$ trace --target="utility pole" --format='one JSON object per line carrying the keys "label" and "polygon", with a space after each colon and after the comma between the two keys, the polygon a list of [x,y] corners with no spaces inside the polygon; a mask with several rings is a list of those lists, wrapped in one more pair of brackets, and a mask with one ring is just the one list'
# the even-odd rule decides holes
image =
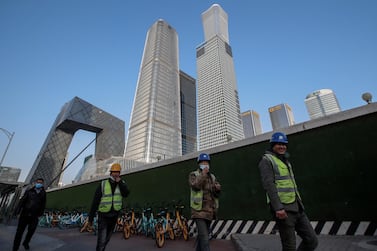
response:
{"label": "utility pole", "polygon": [[0,168],[2,168],[2,164],[8,150],[10,144],[12,140],[15,133],[16,132],[11,133],[5,129],[4,128],[0,128],[1,131],[7,136],[9,141],[4,152],[0,162]]}

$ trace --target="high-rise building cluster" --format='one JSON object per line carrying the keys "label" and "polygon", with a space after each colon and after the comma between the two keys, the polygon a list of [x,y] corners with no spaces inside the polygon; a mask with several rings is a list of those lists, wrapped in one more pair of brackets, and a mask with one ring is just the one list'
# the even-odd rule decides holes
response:
{"label": "high-rise building cluster", "polygon": [[[196,47],[196,58],[197,80],[179,68],[179,53],[178,34],[172,26],[162,19],[157,20],[147,32],[136,88],[127,138],[125,143],[125,130],[123,121],[77,97],[63,106],[25,182],[29,183],[37,177],[44,177],[49,187],[61,186],[62,174],[67,167],[68,149],[75,132],[81,129],[96,133],[96,154],[86,157],[83,166],[73,181],[74,183],[102,177],[107,174],[112,163],[120,163],[124,171],[129,171],[147,163],[155,162],[180,156],[198,151],[203,151],[235,141],[256,136],[263,133],[259,113],[253,110],[248,110],[241,113],[232,50],[230,43],[228,29],[228,15],[219,4],[214,4],[201,14],[205,41]],[[323,89],[310,93],[304,100],[311,120],[341,111],[333,90]],[[294,125],[293,111],[288,104],[284,103],[268,108],[273,130],[279,130]],[[20,169],[1,167],[0,179],[17,180],[20,173]],[[368,103],[371,99],[371,95],[367,93],[362,96]]]}
{"label": "high-rise building cluster", "polygon": [[162,19],[155,22],[148,31],[146,39],[132,111],[125,150],[125,158],[142,162],[148,163],[179,156],[202,149],[206,149],[243,139],[244,135],[234,68],[232,49],[229,43],[228,26],[228,17],[226,13],[218,4],[214,4],[202,14],[205,41],[196,48],[197,68],[197,80],[180,70],[178,57],[179,53],[178,36],[174,28]]}
{"label": "high-rise building cluster", "polygon": [[[155,22],[148,31],[143,54],[131,117],[125,152],[126,159],[147,163],[182,155],[199,150],[203,150],[258,135],[263,133],[259,114],[252,109],[241,113],[234,65],[232,48],[229,41],[228,24],[228,15],[219,4],[214,4],[201,15],[204,33],[204,42],[197,46],[196,53],[197,80],[180,70],[178,56],[179,52],[177,31],[162,19]],[[340,111],[339,105],[333,92],[328,89],[312,92],[306,97],[305,102],[311,119],[331,114]],[[286,102],[268,108],[273,130],[280,130],[295,124],[292,108]]]}
{"label": "high-rise building cluster", "polygon": [[[123,156],[118,153],[112,156],[102,149],[102,145],[97,146],[96,154],[87,158],[82,169],[73,182],[99,177],[106,173],[109,166],[114,161],[122,164],[127,170],[141,165],[180,156],[200,150],[204,150],[236,141],[262,134],[262,128],[259,114],[252,109],[241,113],[232,50],[230,43],[228,31],[228,15],[219,4],[214,4],[201,15],[204,32],[204,42],[196,47],[196,58],[197,80],[183,71],[179,68],[179,53],[178,34],[172,26],[162,19],[157,20],[148,30],[144,47],[143,56],[141,61],[126,143],[122,145],[124,150]],[[305,102],[310,118],[314,119],[341,111],[334,93],[328,88],[311,93],[306,97]],[[293,111],[288,104],[284,103],[268,108],[273,130],[278,130],[294,125]],[[54,137],[53,144],[67,137],[72,137],[74,132],[84,124],[66,124],[53,127],[52,132],[58,131],[62,136]],[[88,119],[88,126],[82,128],[100,133],[98,128],[90,125],[98,120],[92,121]],[[29,176],[43,172],[42,168],[37,168]],[[86,104],[82,111],[90,110],[91,106],[83,101],[79,101]],[[69,145],[67,142],[59,153],[63,153]],[[99,110],[98,118],[106,114]],[[54,169],[58,173],[53,175],[58,176],[60,166]],[[99,135],[106,140],[113,139]],[[113,128],[118,124],[114,123],[109,128]],[[60,165],[62,161],[58,160],[56,165]],[[119,138],[112,141],[122,142]],[[36,160],[37,165],[43,162]],[[100,128],[107,126],[100,124]],[[46,167],[51,168],[51,164]]]}

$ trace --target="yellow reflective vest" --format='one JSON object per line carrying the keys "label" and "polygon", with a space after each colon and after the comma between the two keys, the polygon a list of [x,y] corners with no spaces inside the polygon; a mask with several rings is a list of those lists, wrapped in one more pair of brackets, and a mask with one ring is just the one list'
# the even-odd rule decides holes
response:
{"label": "yellow reflective vest", "polygon": [[[286,165],[285,163],[275,156],[270,154],[265,154],[265,156],[271,161],[273,168],[275,184],[277,189],[279,198],[282,203],[286,204],[293,203],[296,199],[296,194],[300,199],[300,196],[298,192],[297,187],[291,165],[290,164]],[[267,201],[269,204],[269,198],[267,194]]]}
{"label": "yellow reflective vest", "polygon": [[[191,188],[190,204],[191,208],[192,208],[198,211],[202,209],[203,197],[203,190],[195,190]],[[219,202],[218,198],[214,198],[215,202],[215,208],[217,209],[219,206]],[[211,179],[214,183],[216,179],[214,175],[212,173],[211,175]],[[196,177],[200,175],[200,173],[198,170],[194,172],[194,173]]]}
{"label": "yellow reflective vest", "polygon": [[122,196],[119,189],[118,185],[117,185],[113,195],[112,193],[110,181],[108,180],[103,180],[101,184],[102,192],[102,197],[99,206],[99,212],[105,213],[110,211],[112,206],[113,206],[114,210],[118,211],[121,210],[122,206]]}

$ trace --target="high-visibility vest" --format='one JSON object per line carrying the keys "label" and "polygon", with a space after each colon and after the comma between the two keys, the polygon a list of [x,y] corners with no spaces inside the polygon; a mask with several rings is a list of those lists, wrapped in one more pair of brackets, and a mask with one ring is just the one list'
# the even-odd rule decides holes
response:
{"label": "high-visibility vest", "polygon": [[101,182],[102,196],[99,206],[99,212],[105,213],[110,211],[112,206],[113,206],[114,210],[118,211],[121,210],[122,206],[122,196],[119,189],[119,186],[117,185],[113,196],[112,192],[111,187],[109,180],[105,180]]}
{"label": "high-visibility vest", "polygon": [[[192,208],[198,211],[202,209],[203,195],[203,190],[195,190],[191,188],[190,204],[191,208]],[[219,206],[219,202],[218,198],[214,198],[215,202],[215,208],[217,209]],[[198,170],[194,172],[195,176],[199,176],[200,174]],[[212,181],[215,181],[215,177],[212,173],[211,175],[210,173]]]}
{"label": "high-visibility vest", "polygon": [[[286,165],[285,163],[275,156],[270,154],[264,154],[270,161],[272,163],[274,175],[275,176],[274,180],[278,193],[281,202],[285,204],[293,203],[296,199],[296,194],[300,198],[299,191],[298,193],[297,187],[291,165],[290,164]],[[269,198],[267,194],[267,201],[269,204]]]}

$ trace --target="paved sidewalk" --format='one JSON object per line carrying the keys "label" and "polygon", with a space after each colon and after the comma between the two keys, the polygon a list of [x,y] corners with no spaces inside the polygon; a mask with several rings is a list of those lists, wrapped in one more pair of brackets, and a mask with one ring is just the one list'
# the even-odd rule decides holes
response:
{"label": "paved sidewalk", "polygon": [[[33,248],[30,250],[47,251],[74,251],[95,250],[95,237],[83,234],[77,234],[77,230],[68,231],[54,230],[53,231],[46,229],[38,228],[36,233],[32,240]],[[254,251],[281,251],[280,239],[278,235],[238,234],[232,234],[231,241],[221,240],[216,240],[218,243],[212,242],[213,251],[220,248],[216,244],[228,246],[229,247],[221,250]],[[319,235],[319,245],[316,251],[364,251],[377,250],[377,236],[367,236],[357,235],[353,236]],[[0,251],[11,251],[16,226],[12,226],[0,224]],[[123,247],[124,240],[118,241],[114,237],[108,250],[118,250]],[[181,250],[194,250],[192,243],[184,245],[188,248],[181,248]],[[148,251],[155,250],[162,250],[151,246]],[[163,247],[164,250],[172,250],[167,247]],[[134,246],[129,250],[137,250]],[[234,244],[235,249],[232,248],[231,242]],[[20,250],[24,250],[21,246]]]}
{"label": "paved sidewalk", "polygon": [[[324,235],[318,235],[319,243],[319,247],[315,250],[322,251],[360,251],[377,250],[377,236],[346,236]],[[279,235],[238,234],[237,234],[233,234],[231,238],[236,246],[237,251],[280,251],[281,247]],[[297,242],[299,242],[300,240],[299,236]]]}

